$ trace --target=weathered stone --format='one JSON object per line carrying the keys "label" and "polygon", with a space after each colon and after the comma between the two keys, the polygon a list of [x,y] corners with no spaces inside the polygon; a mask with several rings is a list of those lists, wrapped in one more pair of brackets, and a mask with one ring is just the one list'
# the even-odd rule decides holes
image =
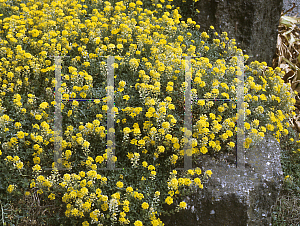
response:
{"label": "weathered stone", "polygon": [[260,142],[254,147],[246,151],[245,156],[246,164],[244,170],[236,166],[225,161],[226,156],[222,156],[219,160],[214,160],[210,157],[203,155],[199,166],[204,170],[212,170],[213,174],[206,184],[204,184],[204,189],[195,189],[193,194],[189,195],[185,200],[188,205],[187,209],[169,217],[164,216],[162,218],[166,226],[203,226],[218,226],[223,225],[246,226],[271,225],[271,208],[275,203],[283,182],[283,175],[280,158],[280,145],[273,137],[267,136],[264,140]]}
{"label": "weathered stone", "polygon": [[[291,11],[287,12],[286,16],[295,16],[300,17],[300,4],[299,0],[283,0],[283,11],[285,12],[291,9],[292,9]],[[295,4],[295,7],[293,8],[294,5],[292,4]]]}
{"label": "weathered stone", "polygon": [[271,67],[273,57],[276,51],[277,37],[277,30],[283,5],[283,0],[199,0],[197,7],[200,12],[197,17],[196,21],[200,26],[200,30],[207,31],[212,24],[215,28],[219,32],[227,31],[229,37],[237,39],[237,46],[246,52],[245,54],[252,55],[254,56],[249,58],[249,62],[256,60],[260,61],[265,61]]}

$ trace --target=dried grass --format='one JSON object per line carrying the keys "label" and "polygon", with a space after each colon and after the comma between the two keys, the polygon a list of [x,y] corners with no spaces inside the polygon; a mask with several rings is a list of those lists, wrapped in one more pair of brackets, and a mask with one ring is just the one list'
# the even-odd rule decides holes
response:
{"label": "dried grass", "polygon": [[280,67],[286,73],[282,79],[287,83],[291,83],[291,92],[296,91],[299,93],[295,96],[296,101],[295,105],[296,109],[296,114],[290,121],[291,127],[295,129],[299,135],[300,131],[300,71],[300,27],[297,25],[300,25],[300,17],[293,16],[293,17],[282,15],[279,23],[277,45],[276,54],[273,60],[273,68]]}

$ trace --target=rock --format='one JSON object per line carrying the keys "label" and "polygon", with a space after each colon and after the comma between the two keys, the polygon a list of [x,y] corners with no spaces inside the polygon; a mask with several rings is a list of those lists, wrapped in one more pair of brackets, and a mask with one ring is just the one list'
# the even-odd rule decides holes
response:
{"label": "rock", "polygon": [[[283,0],[283,11],[285,12],[291,9],[293,9],[287,13],[286,16],[295,16],[300,17],[300,2],[297,0]],[[294,5],[292,4],[295,4],[295,8],[293,8]]]}
{"label": "rock", "polygon": [[245,156],[245,166],[244,170],[232,164],[228,164],[224,157],[217,161],[208,156],[203,155],[199,166],[204,170],[212,170],[213,173],[210,179],[204,185],[204,189],[194,189],[194,192],[185,199],[188,205],[187,209],[168,217],[163,215],[162,219],[166,226],[218,226],[223,225],[246,226],[271,225],[271,208],[275,204],[283,182],[283,175],[280,158],[280,146],[276,139],[270,136],[266,136],[262,141],[252,148],[246,151]]}
{"label": "rock", "polygon": [[195,20],[200,26],[200,30],[207,31],[212,24],[219,33],[226,31],[228,34],[229,38],[235,38],[237,42],[237,47],[245,51],[245,54],[252,55],[254,56],[249,58],[249,62],[257,60],[261,62],[263,61],[267,62],[268,66],[271,66],[273,57],[276,51],[277,37],[277,31],[283,5],[283,0],[198,0],[196,7],[200,12]]}

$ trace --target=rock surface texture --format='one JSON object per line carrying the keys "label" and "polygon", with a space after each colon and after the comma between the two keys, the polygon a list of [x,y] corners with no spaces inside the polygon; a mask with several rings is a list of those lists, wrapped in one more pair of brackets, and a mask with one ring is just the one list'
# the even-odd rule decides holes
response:
{"label": "rock surface texture", "polygon": [[211,25],[215,26],[216,31],[220,33],[225,30],[228,34],[229,38],[235,38],[237,42],[237,46],[243,50],[250,56],[254,56],[249,58],[249,62],[257,60],[261,62],[263,61],[267,62],[268,66],[272,66],[272,60],[276,50],[277,36],[277,30],[281,13],[283,6],[283,0],[199,0],[197,3],[197,8],[200,12],[196,19],[197,23],[200,24],[200,29],[204,31],[208,30]]}
{"label": "rock surface texture", "polygon": [[293,4],[295,4],[295,7],[294,9],[286,14],[288,16],[295,16],[300,17],[300,1],[298,0],[283,0],[283,10],[284,12],[290,9],[294,6]]}
{"label": "rock surface texture", "polygon": [[199,165],[204,170],[212,170],[213,174],[206,184],[204,184],[204,189],[195,189],[194,193],[185,199],[188,205],[187,209],[171,216],[162,218],[166,226],[218,226],[222,225],[247,226],[271,225],[271,209],[275,204],[283,182],[283,174],[281,166],[280,157],[281,152],[279,143],[272,136],[267,136],[264,140],[260,142],[254,147],[246,151],[245,156],[245,160],[246,164],[244,170],[223,160],[227,157],[223,157],[218,160],[212,160],[212,158],[203,155]]}

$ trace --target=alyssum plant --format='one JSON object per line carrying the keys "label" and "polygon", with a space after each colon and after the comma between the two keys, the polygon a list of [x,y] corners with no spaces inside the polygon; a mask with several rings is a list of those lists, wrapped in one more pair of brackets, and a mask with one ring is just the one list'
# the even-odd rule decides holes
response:
{"label": "alyssum plant", "polygon": [[[21,2],[13,0],[9,2],[0,1],[0,6],[4,14],[1,18],[0,61],[0,128],[1,149],[0,154],[1,200],[10,206],[10,211],[4,213],[2,220],[6,223],[40,224],[57,225],[164,225],[159,217],[164,211],[164,205],[176,204],[175,211],[186,208],[186,203],[181,200],[194,187],[203,188],[203,181],[211,175],[211,171],[204,172],[199,168],[181,171],[175,169],[183,167],[184,145],[184,98],[187,85],[185,81],[185,56],[194,56],[191,61],[192,97],[192,151],[194,160],[199,155],[234,151],[236,143],[236,101],[214,101],[210,99],[236,99],[239,81],[236,77],[244,70],[238,66],[238,56],[247,59],[235,45],[235,41],[228,38],[226,32],[219,34],[212,28],[206,32],[199,32],[199,26],[193,20],[181,21],[179,12],[168,1],[153,1],[152,7],[144,8],[142,1],[104,1],[94,0],[38,1],[28,0]],[[288,133],[288,118],[293,115],[294,94],[290,93],[290,87],[283,83],[281,70],[267,67],[266,63],[254,62],[244,67],[245,83],[245,115],[246,149],[270,132],[277,140]],[[53,151],[54,147],[55,75],[54,55],[63,57],[61,90],[63,99],[61,106],[62,120],[62,164],[66,169],[46,170],[55,166]],[[107,167],[107,111],[114,110],[115,148],[114,164],[119,170],[101,170]],[[115,56],[114,66],[114,108],[109,109],[106,93],[107,79],[107,56]],[[81,101],[77,99],[93,99],[90,101]],[[43,212],[35,215],[34,210]]]}

